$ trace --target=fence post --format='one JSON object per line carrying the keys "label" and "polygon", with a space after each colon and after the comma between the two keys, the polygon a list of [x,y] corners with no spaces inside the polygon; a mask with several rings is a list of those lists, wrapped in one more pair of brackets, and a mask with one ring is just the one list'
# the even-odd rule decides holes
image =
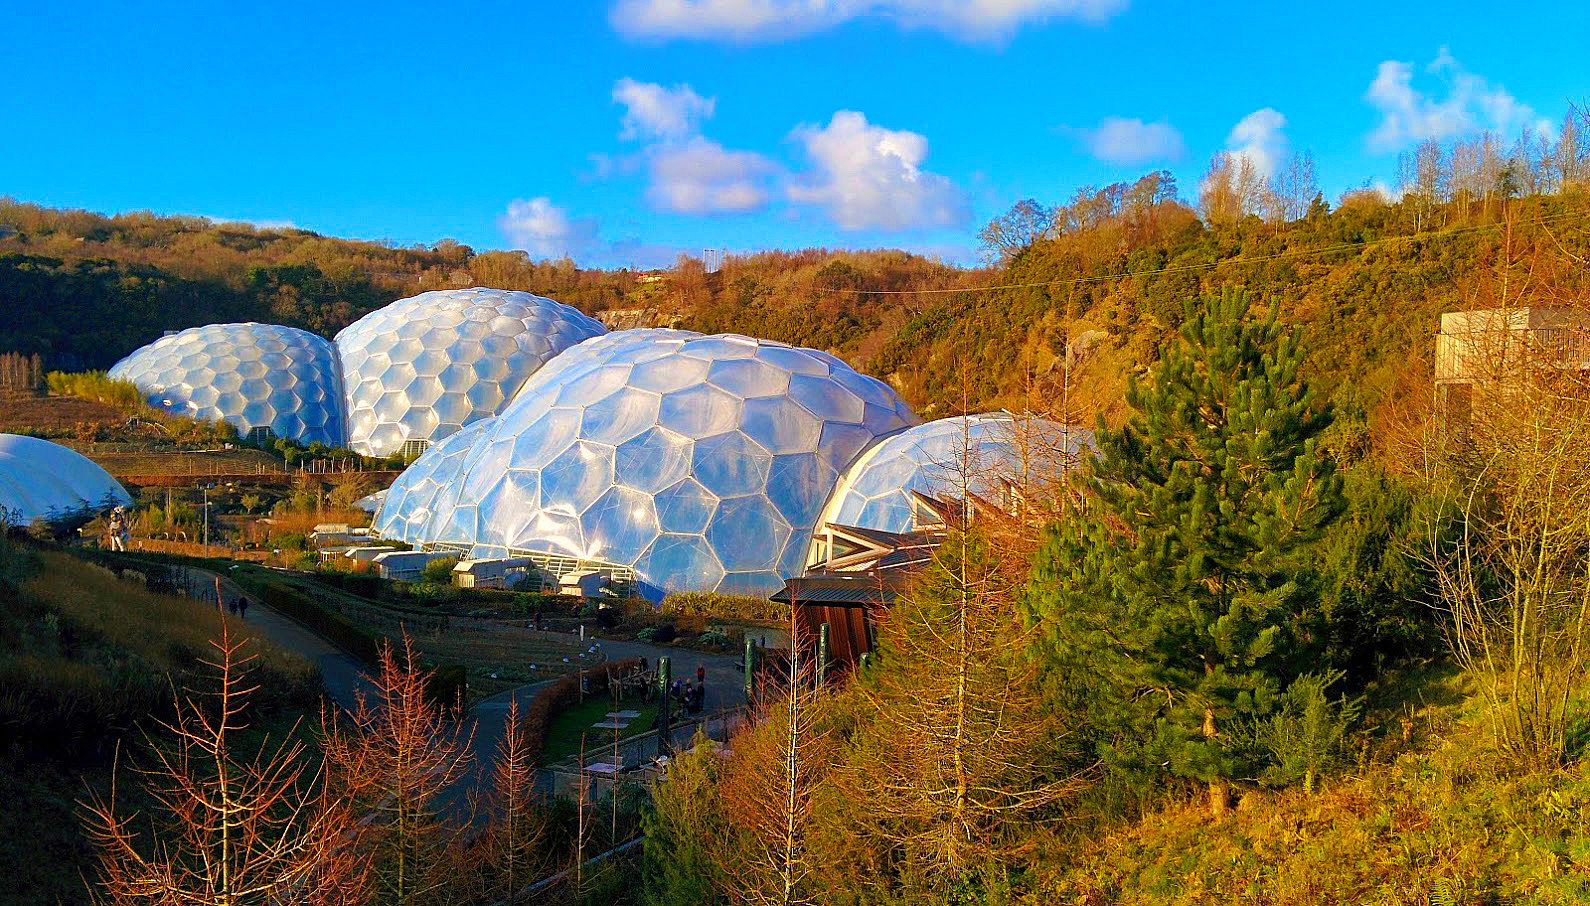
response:
{"label": "fence post", "polygon": [[744,641],[743,669],[744,675],[744,688],[747,707],[755,707],[755,688],[756,650],[755,639],[747,636]]}
{"label": "fence post", "polygon": [[818,687],[822,687],[826,681],[826,672],[829,662],[830,645],[829,640],[829,625],[826,621],[819,626],[818,652],[817,657],[816,678]]}
{"label": "fence post", "polygon": [[671,733],[670,720],[671,701],[670,656],[660,656],[658,660],[658,687],[659,697],[657,751],[659,757],[667,755],[670,750]]}

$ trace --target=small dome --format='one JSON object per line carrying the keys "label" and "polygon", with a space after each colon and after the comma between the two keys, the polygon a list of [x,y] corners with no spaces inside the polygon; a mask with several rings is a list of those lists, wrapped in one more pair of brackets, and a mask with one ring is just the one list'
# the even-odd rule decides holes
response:
{"label": "small dome", "polygon": [[345,385],[349,447],[364,455],[385,456],[401,451],[408,442],[436,443],[478,419],[497,414],[522,384],[549,360],[572,345],[607,332],[601,324],[569,306],[527,292],[476,288],[433,291],[399,300],[360,318],[335,336]]}
{"label": "small dome", "polygon": [[1096,449],[1093,433],[1089,429],[1064,426],[1051,421],[999,412],[941,419],[902,431],[874,444],[847,469],[824,509],[821,522],[902,533],[912,528],[911,490],[933,497],[961,498],[964,489],[983,497],[992,493],[997,479],[1007,479],[1017,484],[1053,482],[1083,449]]}
{"label": "small dome", "polygon": [[244,436],[260,428],[304,444],[316,442],[335,448],[345,444],[341,374],[333,344],[321,337],[295,328],[249,322],[195,327],[161,338],[133,352],[110,369],[109,377],[134,383],[153,405],[179,415],[230,423]]}
{"label": "small dome", "polygon": [[13,525],[27,525],[39,520],[52,521],[87,511],[96,512],[118,505],[130,505],[132,501],[126,490],[100,466],[70,448],[44,440],[22,435],[0,434],[0,507],[6,511],[0,521]]}

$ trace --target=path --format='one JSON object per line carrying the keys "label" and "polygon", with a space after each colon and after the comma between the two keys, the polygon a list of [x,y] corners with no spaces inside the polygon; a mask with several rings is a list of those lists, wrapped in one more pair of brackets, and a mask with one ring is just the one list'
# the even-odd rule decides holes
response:
{"label": "path", "polygon": [[[314,631],[275,610],[222,574],[196,568],[191,571],[219,581],[226,600],[242,597],[250,602],[245,620],[271,642],[306,659],[319,668],[328,697],[341,708],[352,709],[357,692],[373,693],[374,687],[361,663]],[[706,695],[703,709],[709,713],[743,704],[743,675],[737,667],[741,660],[736,656],[588,636],[588,643],[599,645],[605,660],[642,657],[654,668],[659,657],[670,656],[671,675],[680,681],[695,680],[697,666],[705,668]],[[459,782],[443,794],[443,808],[466,816],[471,792],[481,788],[488,777],[504,732],[509,702],[517,701],[522,713],[536,693],[553,680],[545,680],[504,691],[476,703],[459,722],[460,735],[471,740],[472,767]],[[562,641],[578,641],[574,633],[544,632],[497,623],[500,630]]]}
{"label": "path", "polygon": [[222,593],[227,601],[242,597],[250,602],[244,620],[274,644],[303,657],[319,669],[327,696],[342,709],[352,710],[357,692],[373,693],[375,685],[367,678],[365,668],[342,649],[297,621],[282,614],[239,586],[228,577],[208,570],[193,568],[191,572],[220,580]]}

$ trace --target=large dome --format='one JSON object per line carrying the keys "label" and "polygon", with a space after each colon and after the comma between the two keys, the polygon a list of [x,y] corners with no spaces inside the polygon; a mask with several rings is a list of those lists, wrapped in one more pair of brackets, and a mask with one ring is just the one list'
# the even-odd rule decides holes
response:
{"label": "large dome", "polygon": [[526,292],[475,288],[433,291],[399,300],[365,316],[336,334],[347,397],[349,447],[364,455],[385,456],[402,450],[407,442],[435,443],[477,419],[497,414],[530,375],[566,348],[606,331],[601,324],[568,306]]}
{"label": "large dome", "polygon": [[48,521],[72,515],[85,510],[96,511],[116,505],[129,505],[132,501],[125,489],[98,465],[71,449],[45,440],[21,435],[0,434],[0,507],[6,511],[0,520],[13,525],[26,525],[41,519]]}
{"label": "large dome", "polygon": [[845,471],[823,511],[821,522],[900,533],[912,528],[911,490],[933,497],[961,498],[963,477],[968,491],[987,496],[999,477],[1021,484],[1054,482],[1081,450],[1096,448],[1092,431],[1032,417],[1019,417],[1001,412],[948,418],[926,423],[890,436],[871,447]]}
{"label": "large dome", "polygon": [[340,369],[333,344],[318,336],[295,328],[249,322],[191,328],[161,338],[133,352],[110,369],[108,376],[136,384],[151,404],[180,415],[232,423],[243,435],[260,428],[305,444],[317,442],[338,448],[344,444],[343,394]]}
{"label": "large dome", "polygon": [[587,341],[563,354],[533,376],[496,421],[476,439],[460,474],[456,501],[433,504],[426,540],[473,541],[475,556],[500,555],[507,551],[536,551],[632,567],[642,592],[650,597],[681,590],[769,594],[802,568],[807,541],[839,472],[874,439],[917,423],[906,404],[886,385],[821,352],[733,335],[704,336],[680,330],[628,330]]}

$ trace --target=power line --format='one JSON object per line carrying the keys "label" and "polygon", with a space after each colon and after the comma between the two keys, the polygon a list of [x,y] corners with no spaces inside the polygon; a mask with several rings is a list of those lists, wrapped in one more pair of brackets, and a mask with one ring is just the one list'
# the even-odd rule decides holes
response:
{"label": "power line", "polygon": [[[1341,243],[1316,249],[1292,251],[1242,258],[1233,258],[1215,262],[1172,266],[1148,271],[1126,272],[1033,282],[985,285],[980,287],[942,288],[911,290],[874,290],[817,286],[814,279],[813,288],[820,291],[861,295],[927,295],[982,292],[1102,282],[1132,277],[1143,277],[1213,269],[1217,267],[1301,258],[1345,251],[1360,251],[1398,242],[1433,239],[1488,231],[1509,225],[1505,223],[1491,224],[1352,243]],[[1514,226],[1538,225],[1567,218],[1586,216],[1581,212],[1566,212],[1514,223]]]}

